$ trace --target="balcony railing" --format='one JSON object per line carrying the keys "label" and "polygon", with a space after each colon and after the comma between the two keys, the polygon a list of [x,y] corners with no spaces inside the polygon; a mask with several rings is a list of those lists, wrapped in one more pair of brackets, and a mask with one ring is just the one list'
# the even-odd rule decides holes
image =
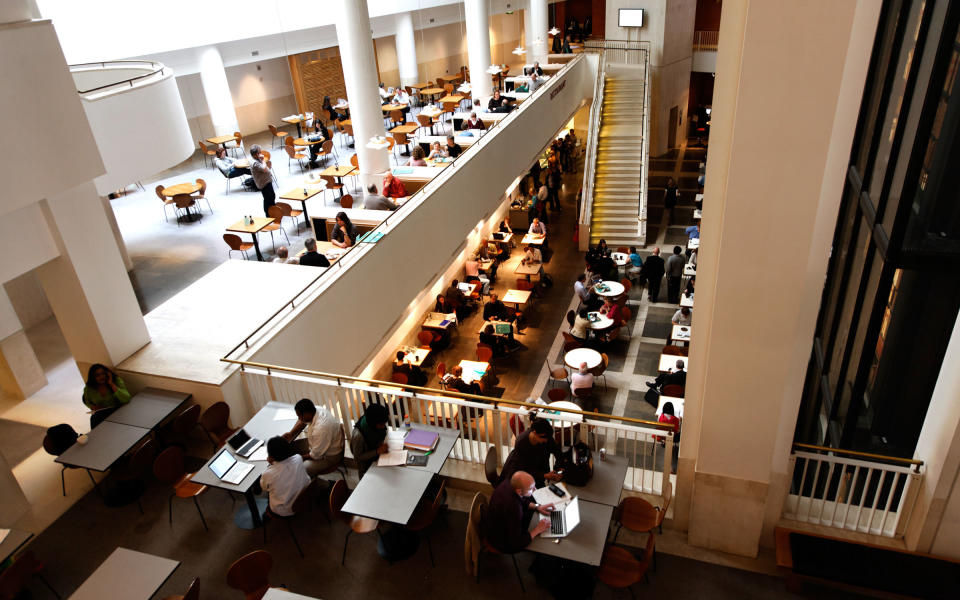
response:
{"label": "balcony railing", "polygon": [[865,453],[796,443],[791,458],[791,486],[786,499],[783,514],[784,518],[823,526],[892,538],[902,538],[913,510],[922,472],[922,461],[881,456]]}

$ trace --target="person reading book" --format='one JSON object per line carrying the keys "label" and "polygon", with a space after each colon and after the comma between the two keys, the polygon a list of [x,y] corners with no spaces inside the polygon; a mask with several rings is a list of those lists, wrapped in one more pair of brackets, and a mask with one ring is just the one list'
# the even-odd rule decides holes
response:
{"label": "person reading book", "polygon": [[371,465],[378,459],[379,455],[388,452],[388,447],[385,442],[387,425],[389,414],[385,406],[371,403],[366,407],[364,415],[356,423],[350,439],[350,447],[356,461],[360,478],[362,478]]}

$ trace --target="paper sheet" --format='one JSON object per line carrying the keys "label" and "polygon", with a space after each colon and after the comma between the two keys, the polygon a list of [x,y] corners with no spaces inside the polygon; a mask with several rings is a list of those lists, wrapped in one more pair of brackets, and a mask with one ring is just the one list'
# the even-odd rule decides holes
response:
{"label": "paper sheet", "polygon": [[297,416],[295,410],[292,408],[281,408],[274,413],[273,420],[278,421],[297,420]]}
{"label": "paper sheet", "polygon": [[553,503],[558,510],[570,501],[572,497],[568,490],[566,488],[563,483],[557,483],[556,485],[566,493],[562,498],[553,493],[548,487],[539,488],[535,490],[533,496],[535,501],[539,504],[548,504]]}
{"label": "paper sheet", "polygon": [[266,461],[268,457],[267,453],[266,444],[264,444],[251,454],[248,460],[253,461]]}
{"label": "paper sheet", "polygon": [[391,451],[380,455],[378,461],[378,466],[405,466],[408,452],[405,450],[400,450],[398,451]]}

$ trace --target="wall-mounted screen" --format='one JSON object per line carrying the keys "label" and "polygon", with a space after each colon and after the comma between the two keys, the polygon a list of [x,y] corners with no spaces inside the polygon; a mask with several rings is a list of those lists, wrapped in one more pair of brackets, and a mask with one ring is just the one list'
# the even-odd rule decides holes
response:
{"label": "wall-mounted screen", "polygon": [[621,27],[641,27],[643,24],[643,17],[644,9],[621,9],[619,11],[619,18],[618,25]]}

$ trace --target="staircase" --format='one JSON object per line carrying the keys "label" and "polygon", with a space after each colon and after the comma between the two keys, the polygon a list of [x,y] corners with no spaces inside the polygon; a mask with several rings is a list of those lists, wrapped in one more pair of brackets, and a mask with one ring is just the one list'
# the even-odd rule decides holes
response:
{"label": "staircase", "polygon": [[637,77],[606,76],[597,151],[590,233],[591,245],[603,237],[611,247],[624,246],[643,246],[645,242],[641,233],[638,219],[640,188],[642,173],[644,79],[641,68]]}

